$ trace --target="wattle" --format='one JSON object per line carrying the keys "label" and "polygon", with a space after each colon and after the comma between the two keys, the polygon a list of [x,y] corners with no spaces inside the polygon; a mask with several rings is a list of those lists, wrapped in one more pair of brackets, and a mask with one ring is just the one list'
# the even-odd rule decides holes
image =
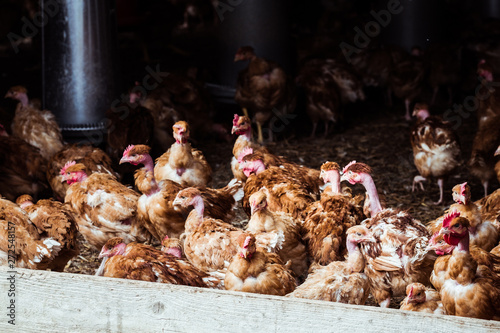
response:
{"label": "wattle", "polygon": [[457,246],[462,238],[461,237],[457,237],[453,235],[444,235],[444,239],[448,245],[449,244],[455,246]]}

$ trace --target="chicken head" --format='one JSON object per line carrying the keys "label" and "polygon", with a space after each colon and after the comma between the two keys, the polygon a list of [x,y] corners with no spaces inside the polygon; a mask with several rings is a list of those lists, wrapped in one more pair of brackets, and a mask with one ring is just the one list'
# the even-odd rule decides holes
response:
{"label": "chicken head", "polygon": [[237,243],[239,247],[239,250],[238,255],[243,258],[246,259],[251,259],[256,250],[256,240],[254,236],[250,234],[246,233],[244,233],[237,237]]}
{"label": "chicken head", "polygon": [[471,198],[471,194],[470,187],[467,183],[468,182],[464,182],[464,183],[456,185],[453,187],[452,192],[453,200],[458,203],[465,205],[466,205],[470,202]]}
{"label": "chicken head", "polygon": [[231,133],[234,134],[239,135],[243,135],[251,133],[251,123],[250,119],[246,116],[240,116],[237,114],[235,114],[233,120],[233,125]]}
{"label": "chicken head", "polygon": [[150,149],[150,147],[146,145],[130,145],[124,150],[123,155],[119,162],[119,164],[126,163],[130,163],[134,165],[136,165],[143,164],[146,160],[146,155],[149,155]]}
{"label": "chicken head", "polygon": [[408,303],[424,303],[426,300],[426,288],[423,284],[419,283],[412,283],[407,286],[406,291],[407,298],[406,301]]}
{"label": "chicken head", "polygon": [[81,163],[76,163],[75,161],[71,161],[66,163],[64,167],[61,169],[60,173],[63,177],[62,182],[66,181],[69,185],[85,180],[87,177],[86,171],[86,167],[85,165]]}
{"label": "chicken head", "polygon": [[98,258],[104,258],[104,257],[108,258],[116,255],[120,255],[124,253],[125,251],[126,245],[124,242],[123,238],[119,237],[114,237],[110,239],[104,244]]}

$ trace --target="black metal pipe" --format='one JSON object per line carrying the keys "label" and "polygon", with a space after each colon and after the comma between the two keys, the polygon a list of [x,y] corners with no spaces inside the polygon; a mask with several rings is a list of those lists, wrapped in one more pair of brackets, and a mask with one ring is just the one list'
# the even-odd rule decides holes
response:
{"label": "black metal pipe", "polygon": [[42,30],[42,86],[43,106],[54,113],[61,127],[66,138],[73,142],[77,138],[99,144],[103,143],[91,139],[94,131],[102,132],[105,127],[105,112],[119,91],[117,76],[117,42],[115,8],[115,2],[111,0],[42,0],[42,7],[46,24]]}

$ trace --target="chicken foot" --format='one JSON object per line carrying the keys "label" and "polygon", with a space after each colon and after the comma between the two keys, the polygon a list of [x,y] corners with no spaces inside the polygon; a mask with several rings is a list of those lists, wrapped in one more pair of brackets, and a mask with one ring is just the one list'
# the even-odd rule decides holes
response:
{"label": "chicken foot", "polygon": [[421,190],[424,191],[424,187],[422,183],[423,182],[427,180],[426,178],[420,175],[418,175],[414,177],[412,187],[412,192],[416,191],[415,190],[416,184],[420,185]]}

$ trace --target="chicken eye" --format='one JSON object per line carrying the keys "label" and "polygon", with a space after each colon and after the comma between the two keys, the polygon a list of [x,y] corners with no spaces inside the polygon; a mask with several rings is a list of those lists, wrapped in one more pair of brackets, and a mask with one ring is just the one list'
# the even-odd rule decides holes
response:
{"label": "chicken eye", "polygon": [[356,233],[357,236],[361,236],[361,233],[359,232]]}
{"label": "chicken eye", "polygon": [[185,198],[185,196],[181,196],[180,199],[184,200]]}

